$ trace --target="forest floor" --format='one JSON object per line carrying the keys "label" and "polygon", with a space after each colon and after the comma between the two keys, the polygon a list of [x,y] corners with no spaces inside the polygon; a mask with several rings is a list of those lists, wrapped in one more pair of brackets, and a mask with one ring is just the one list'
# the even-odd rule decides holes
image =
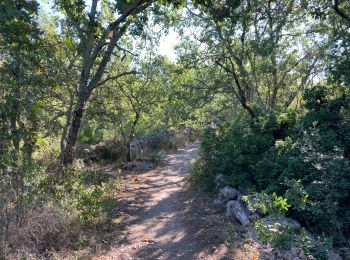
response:
{"label": "forest floor", "polygon": [[119,260],[134,259],[216,259],[258,259],[258,249],[251,243],[254,243],[240,226],[225,219],[224,208],[212,205],[212,197],[196,191],[191,188],[186,180],[187,175],[191,165],[195,160],[197,153],[197,145],[193,144],[165,156],[158,167],[150,171],[129,173],[126,177],[124,189],[118,195],[119,204],[118,213],[123,220],[124,225],[120,233],[110,236],[113,241],[109,241],[110,246],[105,250],[92,257],[92,259],[115,259]]}

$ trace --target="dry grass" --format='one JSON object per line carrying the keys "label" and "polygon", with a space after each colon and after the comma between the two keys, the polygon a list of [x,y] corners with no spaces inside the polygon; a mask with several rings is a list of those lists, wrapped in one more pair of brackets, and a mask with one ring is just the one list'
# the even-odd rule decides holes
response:
{"label": "dry grass", "polygon": [[76,241],[78,241],[81,232],[79,224],[77,223],[77,219],[69,209],[50,204],[48,204],[35,211],[30,213],[26,216],[26,220],[23,226],[18,229],[18,248],[15,253],[14,251],[7,257],[15,259],[22,258],[29,259],[33,256],[43,258],[47,258],[51,255],[47,252],[54,252],[62,249],[76,246]]}

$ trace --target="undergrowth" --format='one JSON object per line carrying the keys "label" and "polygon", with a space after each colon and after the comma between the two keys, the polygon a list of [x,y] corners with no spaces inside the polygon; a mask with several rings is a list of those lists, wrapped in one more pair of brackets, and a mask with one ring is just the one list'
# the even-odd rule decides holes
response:
{"label": "undergrowth", "polygon": [[[71,165],[63,169],[57,169],[53,172],[47,172],[44,167],[33,165],[27,170],[23,180],[23,188],[19,198],[15,196],[17,188],[13,186],[8,193],[4,194],[5,201],[1,213],[5,218],[1,219],[6,233],[6,237],[1,237],[2,241],[1,248],[3,257],[16,259],[25,258],[47,258],[62,251],[79,250],[89,247],[93,243],[99,243],[98,238],[106,231],[111,232],[120,226],[115,224],[113,212],[117,205],[115,193],[121,186],[122,182],[120,178],[101,172],[87,169],[81,161],[77,160]],[[8,175],[7,184],[11,184],[11,176]],[[1,187],[6,184],[2,182]]]}
{"label": "undergrowth", "polygon": [[[220,173],[224,175],[226,181],[225,185],[230,185],[248,193],[253,191],[260,192],[265,201],[270,201],[270,196],[276,196],[272,201],[272,207],[276,203],[287,216],[297,220],[315,237],[323,237],[333,245],[339,247],[346,246],[349,240],[350,206],[350,183],[349,179],[350,157],[350,122],[347,115],[349,98],[345,95],[339,96],[328,96],[329,88],[319,86],[305,92],[303,112],[299,111],[283,110],[260,114],[256,118],[252,118],[245,114],[241,114],[232,121],[219,125],[215,128],[207,128],[201,139],[200,157],[191,171],[190,181],[203,189],[214,191],[218,189],[214,181],[215,177]],[[301,234],[297,237],[288,237],[288,231],[281,234],[287,236],[283,241],[297,241],[301,245],[308,245],[307,236]],[[259,229],[268,241],[276,240],[275,236],[269,237],[265,231],[263,225],[258,223]],[[322,253],[322,245],[309,248],[318,248]],[[264,205],[271,208],[271,203]],[[305,247],[305,251],[313,251]]]}

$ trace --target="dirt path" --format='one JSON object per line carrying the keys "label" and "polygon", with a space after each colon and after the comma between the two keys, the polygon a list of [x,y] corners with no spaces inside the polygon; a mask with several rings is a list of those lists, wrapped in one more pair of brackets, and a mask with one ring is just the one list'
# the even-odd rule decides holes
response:
{"label": "dirt path", "polygon": [[203,204],[200,198],[195,198],[189,189],[185,179],[191,164],[195,159],[197,152],[197,146],[192,144],[171,154],[167,155],[159,167],[150,171],[130,175],[120,203],[125,203],[124,214],[127,223],[122,239],[107,252],[94,259],[172,259],[232,259],[221,237],[211,227],[218,228],[216,222],[220,221],[220,215],[214,207]]}

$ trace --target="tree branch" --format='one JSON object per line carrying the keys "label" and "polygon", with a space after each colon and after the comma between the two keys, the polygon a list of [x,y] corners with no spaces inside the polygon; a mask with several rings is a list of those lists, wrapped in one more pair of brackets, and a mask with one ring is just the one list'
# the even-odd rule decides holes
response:
{"label": "tree branch", "polygon": [[247,103],[247,101],[240,83],[238,76],[235,71],[228,68],[217,61],[216,63],[227,72],[233,75],[236,85],[238,89],[238,93],[235,91],[234,91],[244,109],[245,109],[248,111],[252,118],[254,118],[256,117],[255,113]]}
{"label": "tree branch", "polygon": [[81,41],[81,43],[85,41],[85,37],[83,29],[80,26],[77,20],[74,16],[74,15],[71,11],[67,3],[68,2],[64,2],[63,4],[63,8],[67,15],[71,21],[73,25],[73,26],[76,30]]}
{"label": "tree branch", "polygon": [[114,80],[124,76],[129,75],[138,74],[138,72],[136,71],[128,71],[130,72],[125,72],[118,74],[114,76],[110,76],[103,80],[99,82],[96,86],[97,87],[102,85],[111,80]]}
{"label": "tree branch", "polygon": [[334,0],[334,3],[333,8],[338,15],[339,16],[343,19],[347,21],[350,25],[350,16],[345,13],[344,11],[339,8],[339,0]]}
{"label": "tree branch", "polygon": [[[146,9],[151,3],[151,1],[147,0],[138,0],[133,4],[128,7],[121,15],[121,16],[111,23],[109,25],[101,37],[100,41],[96,44],[96,46],[92,52],[91,56],[91,60],[94,62],[102,49],[104,46],[108,45],[108,48],[112,47],[109,51],[107,48],[106,54],[108,51],[109,55],[113,52],[114,47],[115,47],[117,42],[121,36],[126,30],[126,29],[130,22],[125,24],[124,25],[120,27],[121,23],[125,22],[129,16],[135,13],[138,13]],[[109,36],[112,31],[114,36],[110,39],[110,43],[106,44],[106,40]]]}

